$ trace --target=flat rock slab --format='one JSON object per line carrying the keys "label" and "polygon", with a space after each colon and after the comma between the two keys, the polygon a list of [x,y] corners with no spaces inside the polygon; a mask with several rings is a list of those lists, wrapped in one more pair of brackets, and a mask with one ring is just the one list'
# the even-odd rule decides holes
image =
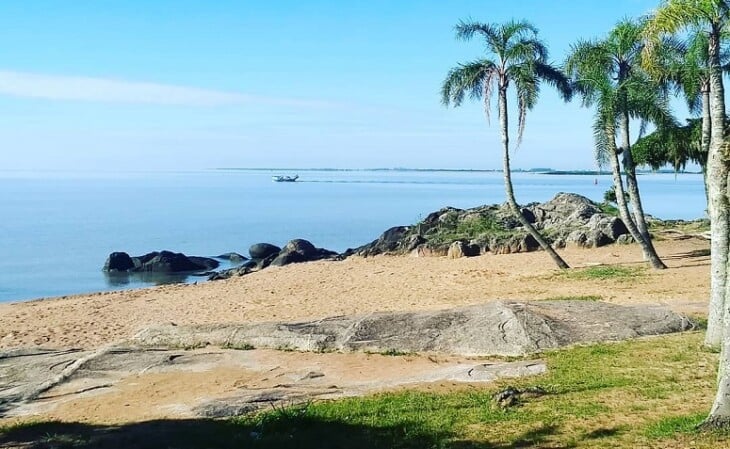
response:
{"label": "flat rock slab", "polygon": [[0,418],[35,416],[53,420],[108,423],[159,419],[237,416],[273,406],[285,406],[317,399],[330,399],[360,395],[407,385],[440,382],[488,382],[501,378],[519,377],[544,373],[547,369],[542,361],[494,362],[451,357],[408,355],[394,356],[358,353],[304,353],[269,350],[229,350],[218,349],[174,350],[127,347],[109,347],[94,351],[58,351],[35,349],[0,353]]}
{"label": "flat rock slab", "polygon": [[629,307],[602,302],[570,300],[528,302],[504,301],[453,309],[411,313],[377,313],[355,316],[340,316],[311,321],[289,323],[281,322],[254,323],[235,325],[157,326],[143,330],[134,337],[135,344],[151,347],[157,346],[191,348],[210,345],[233,348],[265,348],[320,352],[333,351],[358,351],[403,353],[432,352],[468,356],[519,356],[578,343],[624,340],[643,336],[664,334],[694,329],[693,321],[664,307],[654,306]]}

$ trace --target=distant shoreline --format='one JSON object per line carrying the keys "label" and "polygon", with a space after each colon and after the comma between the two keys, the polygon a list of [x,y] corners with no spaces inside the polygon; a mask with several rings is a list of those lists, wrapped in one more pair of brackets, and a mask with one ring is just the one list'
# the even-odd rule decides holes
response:
{"label": "distant shoreline", "polygon": [[[474,173],[502,173],[503,169],[459,169],[437,168],[403,168],[399,167],[393,168],[312,168],[278,167],[250,168],[244,167],[217,167],[210,170],[219,171],[237,171],[288,172],[429,172]],[[553,175],[573,175],[596,176],[610,176],[611,172],[607,171],[587,170],[558,170],[547,168],[532,168],[530,169],[514,169],[511,173],[523,173]],[[643,170],[639,169],[636,173],[643,174],[656,174],[693,175],[702,174],[698,171],[689,171],[675,172],[674,170],[664,169],[656,171],[652,170]]]}

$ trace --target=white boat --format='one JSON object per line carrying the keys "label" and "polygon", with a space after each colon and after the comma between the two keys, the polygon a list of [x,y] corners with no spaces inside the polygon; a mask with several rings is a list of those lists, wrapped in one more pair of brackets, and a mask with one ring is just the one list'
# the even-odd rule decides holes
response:
{"label": "white boat", "polygon": [[298,175],[290,176],[278,175],[274,175],[276,176],[272,176],[272,181],[277,182],[294,182],[298,179]]}

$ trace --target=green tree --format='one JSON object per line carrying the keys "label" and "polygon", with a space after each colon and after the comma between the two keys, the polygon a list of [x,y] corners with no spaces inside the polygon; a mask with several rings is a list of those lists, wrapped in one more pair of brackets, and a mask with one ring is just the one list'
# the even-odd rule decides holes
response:
{"label": "green tree", "polygon": [[[636,172],[636,167],[631,150],[630,123],[632,118],[659,123],[669,123],[673,121],[668,109],[667,99],[660,84],[654,82],[639,68],[639,60],[643,46],[641,23],[630,20],[623,20],[602,40],[580,41],[573,46],[565,64],[566,72],[573,78],[574,89],[581,96],[583,107],[595,107],[594,132],[598,160],[609,162],[612,169],[614,187],[620,216],[636,241],[640,244],[645,258],[657,269],[666,268],[656,252],[651,240],[643,211]],[[624,196],[625,192],[629,195],[633,214],[630,212]],[[626,180],[625,190],[621,173],[622,162]],[[616,135],[620,135],[621,145],[616,142]]]}
{"label": "green tree", "polygon": [[501,24],[488,24],[461,21],[455,28],[457,40],[470,40],[476,37],[482,38],[486,49],[485,58],[461,64],[451,69],[442,85],[442,101],[445,106],[459,107],[467,95],[474,100],[483,99],[488,120],[491,97],[496,91],[502,143],[504,179],[507,201],[513,213],[523,226],[560,268],[569,268],[567,264],[557,253],[547,241],[524,216],[516,200],[511,179],[510,158],[510,143],[508,113],[508,88],[514,86],[517,102],[517,146],[521,141],[525,127],[526,113],[534,107],[538,99],[540,85],[544,82],[555,87],[567,100],[570,96],[570,86],[568,80],[560,70],[548,62],[548,52],[544,43],[538,39],[538,30],[527,21],[512,21]]}
{"label": "green tree", "polygon": [[649,62],[657,42],[664,36],[682,31],[701,30],[707,37],[707,66],[708,72],[710,137],[707,166],[707,184],[709,196],[709,212],[711,223],[711,290],[707,332],[705,343],[712,346],[720,346],[721,352],[717,394],[709,416],[704,425],[708,428],[730,428],[730,328],[730,310],[728,306],[728,256],[730,204],[728,200],[728,162],[723,150],[725,146],[725,104],[721,57],[723,35],[730,21],[730,2],[725,0],[663,0],[649,21],[645,33],[649,44],[645,50]]}

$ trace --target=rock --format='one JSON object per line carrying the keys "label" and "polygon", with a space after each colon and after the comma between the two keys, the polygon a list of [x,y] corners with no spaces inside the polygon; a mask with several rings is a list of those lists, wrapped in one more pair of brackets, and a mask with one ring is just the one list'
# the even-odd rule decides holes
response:
{"label": "rock", "polygon": [[354,249],[349,249],[342,255],[346,257],[353,255],[357,255],[365,257],[381,254],[385,254],[395,252],[399,250],[405,251],[409,244],[404,242],[411,228],[406,226],[397,226],[388,229],[377,239],[370,243]]}
{"label": "rock", "polygon": [[289,242],[269,264],[273,266],[282,266],[294,263],[298,263],[314,261],[326,259],[335,259],[339,257],[339,253],[322,248],[317,248],[309,241],[302,239],[294,239]]}
{"label": "rock", "polygon": [[274,253],[265,258],[256,260],[256,264],[254,268],[256,270],[261,270],[270,266],[273,261],[277,258],[279,254],[278,253]]}
{"label": "rock", "polygon": [[249,249],[249,254],[252,259],[262,260],[274,255],[278,254],[282,249],[272,244],[266,243],[258,243],[253,245]]}
{"label": "rock", "polygon": [[621,235],[628,234],[629,232],[622,220],[619,217],[605,216],[601,214],[596,214],[590,218],[587,225],[592,230],[599,231],[605,235],[610,241],[612,243],[618,239]]}
{"label": "rock", "polygon": [[616,241],[617,244],[630,244],[635,243],[634,237],[629,234],[625,234],[620,236],[619,236]]}
{"label": "rock", "polygon": [[285,252],[283,251],[275,257],[269,264],[271,266],[282,266],[294,263],[299,263],[308,261],[302,254],[295,252]]}
{"label": "rock", "polygon": [[[449,247],[456,241],[466,241],[478,246],[481,253],[505,254],[538,250],[541,246],[528,234],[507,203],[499,205],[486,205],[464,210],[451,207],[447,207],[428,214],[424,220],[411,227],[401,226],[389,229],[373,242],[354,249],[348,249],[342,256],[347,257],[353,255],[370,256],[380,254],[410,254],[416,256],[447,255]],[[587,247],[600,246],[612,243],[627,232],[623,222],[618,218],[602,213],[599,205],[582,196],[568,193],[559,193],[551,200],[541,204],[534,203],[521,208],[522,215],[557,248],[572,244]],[[458,250],[455,246],[452,250],[452,256],[456,257]]]}
{"label": "rock", "polygon": [[241,263],[241,262],[249,260],[248,258],[238,253],[234,252],[231,252],[227,253],[216,256],[216,258],[230,261],[232,263]]}
{"label": "rock", "polygon": [[294,253],[300,254],[303,258],[308,260],[314,258],[318,256],[318,252],[316,247],[310,242],[306,240],[302,239],[295,239],[288,242],[282,250],[281,252]]}
{"label": "rock", "polygon": [[[218,267],[218,262],[213,259],[209,259],[197,257],[194,260],[181,253],[176,253],[169,251],[162,251],[158,253],[151,253],[144,256],[142,266],[135,270],[145,272],[168,273],[188,272],[213,269]],[[149,256],[155,254],[150,258]]]}
{"label": "rock", "polygon": [[117,272],[128,271],[134,268],[135,265],[131,257],[127,253],[123,252],[112,252],[108,257],[103,267],[103,271],[108,272]]}
{"label": "rock", "polygon": [[196,256],[187,256],[188,258],[193,264],[204,267],[207,270],[212,270],[219,267],[220,263],[218,261],[212,258]]}
{"label": "rock", "polygon": [[450,245],[448,250],[447,257],[453,259],[465,257],[472,257],[480,255],[480,249],[478,245],[470,244],[460,241],[456,241]]}
{"label": "rock", "polygon": [[438,245],[428,243],[424,243],[426,244],[419,245],[411,254],[417,257],[434,257],[445,256],[448,254],[449,246],[448,244]]}
{"label": "rock", "polygon": [[208,271],[217,268],[220,263],[216,260],[211,258],[194,256],[187,256],[181,253],[176,253],[164,250],[160,252],[152,252],[136,257],[130,257],[128,254],[119,252],[110,254],[104,267],[104,271],[111,272],[140,272],[161,273],[166,274],[204,271]]}
{"label": "rock", "polygon": [[305,351],[433,352],[469,356],[518,356],[579,343],[622,340],[644,336],[677,332],[693,329],[695,325],[691,320],[661,306],[640,306],[630,307],[601,302],[573,300],[527,302],[504,301],[447,310],[408,313],[396,312],[334,317],[312,321],[290,322],[251,323],[238,325],[156,326],[138,333],[133,340],[143,346],[199,347],[203,342],[213,345],[234,347],[277,348],[285,347]]}

